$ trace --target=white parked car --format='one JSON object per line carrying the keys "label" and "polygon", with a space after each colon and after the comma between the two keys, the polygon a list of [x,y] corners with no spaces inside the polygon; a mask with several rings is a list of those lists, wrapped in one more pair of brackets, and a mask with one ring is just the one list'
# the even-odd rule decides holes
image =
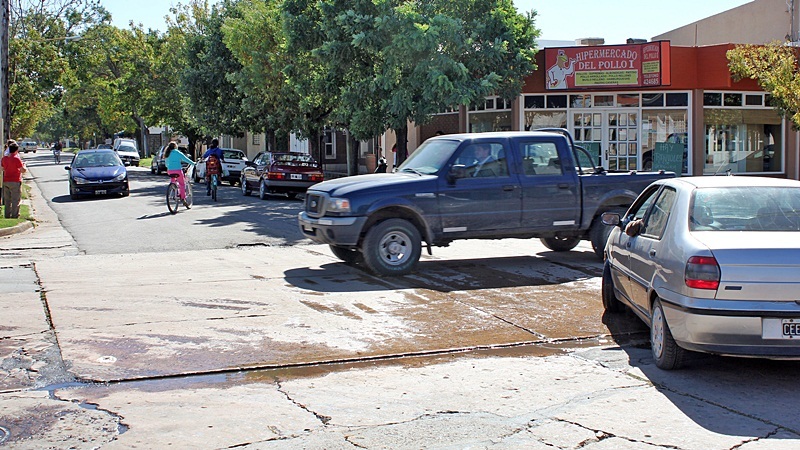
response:
{"label": "white parked car", "polygon": [[[232,185],[240,181],[240,177],[245,165],[248,160],[244,152],[238,149],[222,148],[223,152],[222,173],[220,180],[229,182]],[[194,178],[196,182],[205,178],[205,161],[199,159],[196,165]]]}
{"label": "white parked car", "polygon": [[18,143],[19,149],[22,153],[27,153],[31,150],[35,154],[39,146],[37,142],[31,141],[22,141]]}

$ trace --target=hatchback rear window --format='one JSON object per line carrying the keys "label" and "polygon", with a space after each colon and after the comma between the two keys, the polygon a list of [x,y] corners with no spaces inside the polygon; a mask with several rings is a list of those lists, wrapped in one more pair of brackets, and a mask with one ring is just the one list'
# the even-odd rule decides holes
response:
{"label": "hatchback rear window", "polygon": [[698,189],[694,191],[689,218],[690,231],[800,231],[800,189],[787,187],[760,187],[730,187]]}

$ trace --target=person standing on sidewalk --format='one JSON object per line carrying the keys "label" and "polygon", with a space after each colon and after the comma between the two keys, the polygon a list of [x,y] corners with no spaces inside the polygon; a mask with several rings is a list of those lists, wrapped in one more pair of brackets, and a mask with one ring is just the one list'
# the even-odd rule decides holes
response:
{"label": "person standing on sidewalk", "polygon": [[9,155],[3,157],[0,163],[3,170],[3,194],[4,218],[18,218],[20,206],[21,194],[22,175],[27,169],[18,152],[19,146],[15,143],[9,144]]}

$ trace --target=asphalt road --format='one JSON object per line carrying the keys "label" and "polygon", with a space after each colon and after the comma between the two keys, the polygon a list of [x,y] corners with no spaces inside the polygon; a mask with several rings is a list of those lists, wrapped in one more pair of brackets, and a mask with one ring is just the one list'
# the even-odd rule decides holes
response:
{"label": "asphalt road", "polygon": [[64,168],[71,162],[68,154],[62,154],[62,164],[56,165],[50,151],[25,154],[25,161],[31,168],[44,197],[59,216],[62,224],[78,243],[81,251],[86,254],[112,254],[231,248],[239,246],[260,245],[273,246],[292,245],[303,239],[297,227],[296,216],[302,207],[302,199],[289,200],[284,196],[275,196],[263,201],[256,196],[243,196],[239,188],[224,184],[218,189],[218,201],[214,202],[206,196],[204,183],[194,184],[194,207],[190,210],[181,209],[177,215],[170,215],[165,204],[165,194],[169,178],[166,174],[152,175],[148,167],[128,167],[131,192],[130,197],[108,196],[71,200],[69,196],[68,173]]}

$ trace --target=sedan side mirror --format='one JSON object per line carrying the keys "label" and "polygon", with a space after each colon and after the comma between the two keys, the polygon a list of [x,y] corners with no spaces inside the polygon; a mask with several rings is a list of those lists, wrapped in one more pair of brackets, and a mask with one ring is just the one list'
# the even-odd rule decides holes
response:
{"label": "sedan side mirror", "polygon": [[613,212],[604,212],[601,217],[601,220],[604,225],[613,226],[619,226],[621,222],[621,218],[619,213]]}

